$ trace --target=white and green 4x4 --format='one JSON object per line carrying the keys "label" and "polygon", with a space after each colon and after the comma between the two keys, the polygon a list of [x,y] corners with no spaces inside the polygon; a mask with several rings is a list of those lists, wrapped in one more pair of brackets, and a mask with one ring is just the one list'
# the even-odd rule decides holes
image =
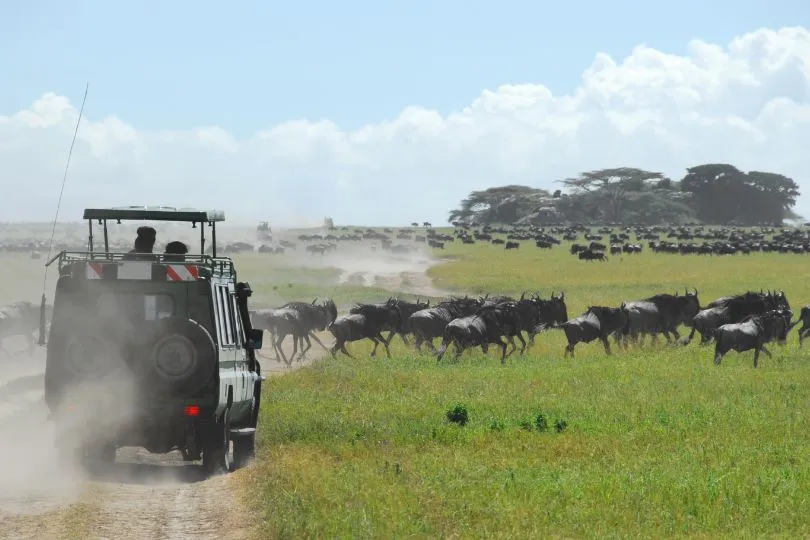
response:
{"label": "white and green 4x4", "polygon": [[[59,273],[47,346],[45,397],[55,428],[57,446],[66,456],[93,461],[113,461],[119,446],[142,447],[153,454],[179,450],[187,462],[201,460],[208,474],[240,466],[253,456],[263,377],[255,351],[261,347],[262,330],[253,330],[248,312],[249,283],[239,282],[232,259],[216,256],[216,223],[224,221],[223,213],[169,208],[130,207],[84,210],[90,233],[87,252],[61,252],[47,264],[58,261]],[[200,255],[150,254],[136,257],[109,251],[107,221],[138,220],[188,223],[200,229]],[[93,223],[104,226],[104,251],[94,250]],[[213,254],[205,255],[205,228],[212,230]]]}

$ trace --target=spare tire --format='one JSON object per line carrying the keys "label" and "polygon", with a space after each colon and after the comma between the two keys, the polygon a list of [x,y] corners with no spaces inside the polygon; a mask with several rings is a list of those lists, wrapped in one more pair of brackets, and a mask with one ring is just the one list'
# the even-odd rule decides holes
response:
{"label": "spare tire", "polygon": [[146,356],[140,365],[142,374],[149,386],[160,392],[185,395],[191,394],[199,390],[209,382],[217,370],[217,350],[212,335],[196,320],[172,317],[157,321],[155,331],[152,335],[156,336],[146,348]]}

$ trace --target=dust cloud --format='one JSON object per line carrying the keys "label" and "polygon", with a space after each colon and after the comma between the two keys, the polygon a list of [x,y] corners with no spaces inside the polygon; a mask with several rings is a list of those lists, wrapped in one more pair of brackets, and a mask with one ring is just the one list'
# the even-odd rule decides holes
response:
{"label": "dust cloud", "polygon": [[4,435],[0,439],[0,518],[4,513],[23,514],[33,514],[50,511],[56,507],[78,497],[82,480],[81,474],[76,468],[64,466],[60,461],[55,445],[53,422],[48,420],[48,410],[44,400],[43,390],[45,359],[44,350],[37,350],[33,356],[21,351],[8,358],[0,353],[0,364],[4,368],[0,372],[0,429]]}

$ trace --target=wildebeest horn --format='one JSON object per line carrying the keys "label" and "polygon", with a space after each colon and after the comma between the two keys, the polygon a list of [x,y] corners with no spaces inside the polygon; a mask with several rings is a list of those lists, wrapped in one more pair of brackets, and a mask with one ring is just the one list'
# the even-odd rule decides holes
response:
{"label": "wildebeest horn", "polygon": [[521,301],[525,299],[525,291],[523,291],[520,298]]}
{"label": "wildebeest horn", "polygon": [[316,296],[313,300],[311,305],[315,305],[316,302],[318,298]]}
{"label": "wildebeest horn", "polygon": [[565,295],[564,291],[561,291],[560,296],[559,295],[558,299],[563,300],[564,300],[564,295]]}
{"label": "wildebeest horn", "polygon": [[685,294],[685,295],[689,295],[688,289],[686,287],[684,288]]}
{"label": "wildebeest horn", "polygon": [[698,291],[697,289],[693,287],[694,291],[694,295],[697,296],[698,296]]}

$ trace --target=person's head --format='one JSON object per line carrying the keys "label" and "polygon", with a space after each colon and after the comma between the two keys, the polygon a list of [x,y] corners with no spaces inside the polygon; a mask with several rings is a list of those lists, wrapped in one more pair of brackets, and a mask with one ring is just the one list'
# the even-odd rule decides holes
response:
{"label": "person's head", "polygon": [[137,229],[137,235],[135,241],[135,251],[141,253],[151,253],[153,250],[156,238],[156,231],[154,228],[147,226],[142,226]]}
{"label": "person's head", "polygon": [[188,253],[188,246],[184,243],[180,241],[173,241],[166,244],[165,253],[169,254],[173,254],[184,255]]}

